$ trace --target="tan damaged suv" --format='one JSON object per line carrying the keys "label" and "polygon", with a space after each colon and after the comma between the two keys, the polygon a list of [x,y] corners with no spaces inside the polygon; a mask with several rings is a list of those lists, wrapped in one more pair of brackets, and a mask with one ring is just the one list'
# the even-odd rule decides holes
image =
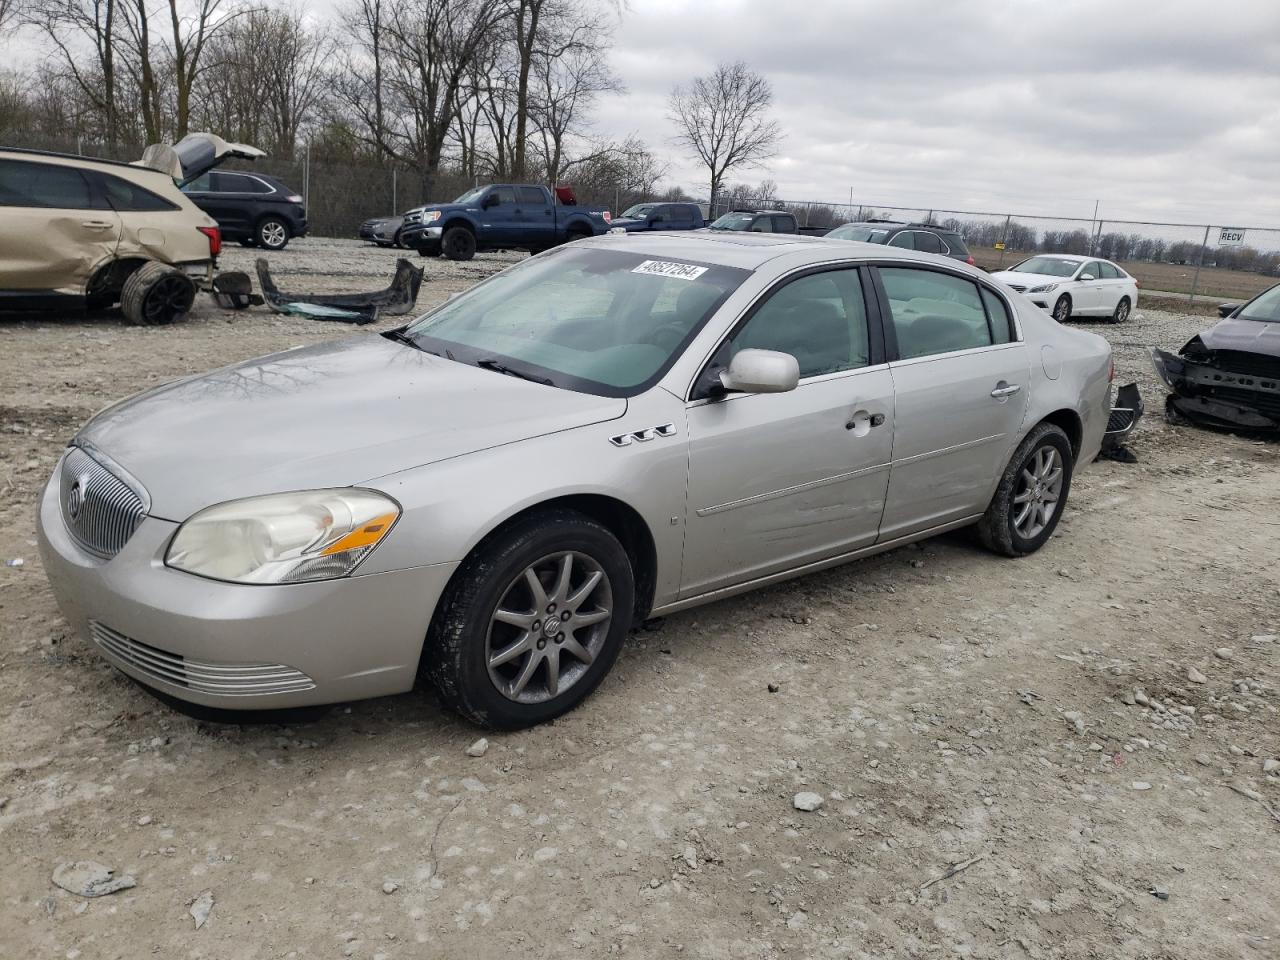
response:
{"label": "tan damaged suv", "polygon": [[0,147],[0,311],[101,310],[119,304],[127,321],[138,324],[163,324],[179,319],[191,309],[197,289],[211,282],[222,242],[217,223],[181,193],[170,169],[59,154]]}

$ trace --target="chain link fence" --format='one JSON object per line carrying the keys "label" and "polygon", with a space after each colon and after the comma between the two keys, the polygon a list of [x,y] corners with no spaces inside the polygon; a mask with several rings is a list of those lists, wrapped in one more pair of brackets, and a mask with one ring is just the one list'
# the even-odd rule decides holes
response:
{"label": "chain link fence", "polygon": [[979,266],[989,271],[1006,269],[1037,253],[1063,253],[1093,256],[1114,261],[1139,280],[1145,295],[1245,301],[1280,280],[1280,228],[1041,216],[1003,212],[950,210],[936,207],[766,199],[717,202],[710,219],[735,209],[779,209],[793,213],[802,228],[830,228],[849,222],[880,220],[931,224],[959,231]]}

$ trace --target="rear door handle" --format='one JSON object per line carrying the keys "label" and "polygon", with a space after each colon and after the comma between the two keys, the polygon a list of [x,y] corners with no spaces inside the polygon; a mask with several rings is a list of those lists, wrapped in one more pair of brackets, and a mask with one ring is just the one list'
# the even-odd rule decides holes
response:
{"label": "rear door handle", "polygon": [[1021,386],[1017,384],[1009,384],[1002,380],[991,392],[990,396],[1003,401],[1009,397],[1014,395],[1021,390]]}

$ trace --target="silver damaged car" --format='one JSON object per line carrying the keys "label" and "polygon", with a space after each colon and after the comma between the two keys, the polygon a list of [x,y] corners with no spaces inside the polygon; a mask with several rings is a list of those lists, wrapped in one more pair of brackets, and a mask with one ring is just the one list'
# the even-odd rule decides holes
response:
{"label": "silver damaged car", "polygon": [[1097,455],[1108,418],[1112,369],[1106,340],[1059,324],[1028,301],[961,263],[901,249],[786,235],[609,235],[565,245],[505,270],[398,330],[292,350],[157,388],[103,410],[75,436],[42,495],[38,528],[45,567],[65,617],[117,668],[168,696],[220,709],[288,707],[394,694],[429,678],[447,705],[482,725],[514,729],[556,717],[584,699],[607,674],[634,623],[969,525],[990,549],[1015,558],[1041,548],[1063,514],[1075,466]]}

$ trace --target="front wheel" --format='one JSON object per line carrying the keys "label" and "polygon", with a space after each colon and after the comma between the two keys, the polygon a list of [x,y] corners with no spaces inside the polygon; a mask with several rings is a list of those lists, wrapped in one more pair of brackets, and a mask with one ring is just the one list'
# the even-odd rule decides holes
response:
{"label": "front wheel", "polygon": [[520,729],[563,715],[587,697],[609,671],[630,628],[634,606],[634,574],[626,551],[608,529],[576,511],[557,509],[531,515],[485,542],[459,567],[438,606],[426,643],[423,668],[446,705],[477,724],[500,729]]}
{"label": "front wheel", "polygon": [[1052,311],[1052,315],[1055,320],[1061,324],[1065,324],[1070,320],[1072,309],[1072,303],[1069,295],[1063,294],[1057,300]]}
{"label": "front wheel", "polygon": [[1066,505],[1073,471],[1073,451],[1068,437],[1060,427],[1050,423],[1041,423],[1035,427],[1019,446],[1008,464],[990,504],[977,528],[980,539],[991,550],[1009,556],[1023,556],[1037,551],[1051,536]]}
{"label": "front wheel", "polygon": [[444,255],[447,259],[455,261],[469,261],[474,257],[477,250],[477,242],[475,234],[469,229],[465,227],[452,227],[445,232],[441,240],[441,248]]}
{"label": "front wheel", "polygon": [[1130,301],[1128,297],[1122,297],[1115,309],[1112,316],[1113,323],[1121,323],[1128,319],[1131,309]]}
{"label": "front wheel", "polygon": [[258,225],[256,231],[256,240],[264,249],[276,251],[284,249],[289,241],[289,228],[283,221],[274,217],[266,217]]}

